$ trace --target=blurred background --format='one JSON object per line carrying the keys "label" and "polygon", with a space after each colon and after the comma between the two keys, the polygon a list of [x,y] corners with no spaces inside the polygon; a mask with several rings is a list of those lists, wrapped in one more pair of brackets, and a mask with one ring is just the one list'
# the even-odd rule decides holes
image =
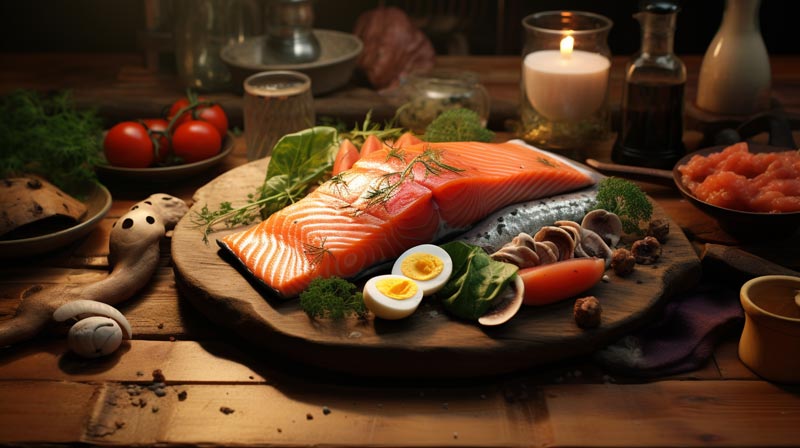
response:
{"label": "blurred background", "polygon": [[[593,1],[587,0],[313,0],[315,15],[314,27],[351,32],[360,13],[378,6],[397,6],[406,11],[413,21],[431,40],[438,54],[459,55],[520,54],[522,41],[521,19],[534,12],[557,9],[567,9],[591,11],[607,16],[614,22],[609,38],[609,45],[614,56],[632,54],[639,49],[639,25],[632,17],[638,6],[638,0]],[[174,13],[173,0],[28,0],[0,2],[0,52],[118,52],[157,51],[169,62],[171,20]],[[725,4],[724,0],[697,0],[681,2],[675,41],[675,51],[679,54],[703,54],[718,28]],[[768,50],[772,54],[798,53],[797,39],[786,37],[794,25],[792,15],[785,12],[787,2],[768,0],[762,2],[760,9],[761,31]],[[266,0],[251,0],[263,5]]]}

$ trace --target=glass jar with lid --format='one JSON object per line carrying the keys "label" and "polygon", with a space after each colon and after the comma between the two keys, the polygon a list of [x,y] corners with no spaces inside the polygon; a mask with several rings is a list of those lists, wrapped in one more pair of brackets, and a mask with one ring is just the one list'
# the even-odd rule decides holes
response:
{"label": "glass jar with lid", "polygon": [[425,129],[438,115],[447,110],[460,107],[475,111],[481,119],[482,125],[486,125],[490,111],[490,98],[484,86],[480,83],[477,73],[472,72],[441,69],[437,69],[429,72],[410,74],[401,81],[401,93],[404,103],[397,109],[397,118],[398,124],[419,134],[424,133]]}

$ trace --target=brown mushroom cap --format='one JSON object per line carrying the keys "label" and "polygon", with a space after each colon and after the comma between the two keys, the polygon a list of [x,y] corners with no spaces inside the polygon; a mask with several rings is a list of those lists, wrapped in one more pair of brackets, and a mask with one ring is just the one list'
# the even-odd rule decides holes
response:
{"label": "brown mushroom cap", "polygon": [[576,243],[571,233],[560,227],[554,226],[544,226],[534,236],[534,241],[539,242],[549,241],[555,244],[558,249],[558,260],[564,260],[573,258],[576,245]]}

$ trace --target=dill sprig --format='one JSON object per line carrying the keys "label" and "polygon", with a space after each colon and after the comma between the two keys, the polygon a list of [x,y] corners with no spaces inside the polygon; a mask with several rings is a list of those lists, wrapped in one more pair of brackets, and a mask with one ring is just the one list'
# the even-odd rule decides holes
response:
{"label": "dill sprig", "polygon": [[328,318],[339,319],[352,316],[363,318],[367,316],[368,311],[364,303],[362,293],[358,291],[356,285],[336,276],[328,278],[319,277],[312,280],[307,289],[300,294],[300,306],[310,318]]}
{"label": "dill sprig", "polygon": [[322,241],[318,247],[314,245],[309,243],[303,243],[304,251],[305,255],[311,259],[312,265],[317,265],[321,263],[323,259],[326,255],[333,257],[333,255],[328,248],[324,247],[327,241],[327,236]]}
{"label": "dill sprig", "polygon": [[29,174],[40,175],[69,194],[78,195],[86,184],[98,182],[93,168],[101,162],[102,123],[94,110],[78,110],[74,105],[70,92],[63,91],[47,97],[34,91],[20,89],[3,96],[0,100],[0,178]]}
{"label": "dill sprig", "polygon": [[[414,178],[414,171],[415,167],[421,165],[424,169],[424,174],[426,179],[429,175],[441,175],[444,171],[458,173],[464,170],[444,163],[441,159],[442,151],[428,147],[420,154],[414,157],[406,166],[402,171],[383,174],[380,179],[377,185],[365,193],[364,198],[366,202],[363,210],[380,205],[384,205],[389,201],[404,182]],[[386,157],[403,157],[399,151],[393,154],[394,150],[390,150],[389,155]],[[404,162],[405,158],[401,158]]]}

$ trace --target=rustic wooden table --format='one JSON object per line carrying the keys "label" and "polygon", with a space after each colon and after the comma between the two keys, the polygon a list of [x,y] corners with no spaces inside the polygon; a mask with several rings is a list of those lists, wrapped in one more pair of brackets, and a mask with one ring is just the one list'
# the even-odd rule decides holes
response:
{"label": "rustic wooden table", "polygon": [[[114,356],[97,360],[80,360],[68,354],[64,336],[50,331],[28,342],[0,349],[0,445],[94,444],[109,445],[432,446],[800,446],[800,388],[761,381],[737,359],[738,331],[729,334],[706,365],[695,371],[645,381],[607,373],[587,357],[507,375],[449,381],[444,380],[359,378],[312,369],[255,347],[215,327],[176,292],[168,240],[162,245],[160,265],[149,285],[119,307],[133,325],[136,337]],[[155,115],[183,92],[172,75],[145,72],[140,55],[40,55],[6,54],[0,59],[0,94],[18,87],[72,90],[79,105],[97,107],[109,121]],[[13,317],[23,291],[33,286],[92,282],[108,274],[108,237],[112,223],[135,203],[154,192],[165,192],[190,201],[195,190],[225,171],[245,163],[243,140],[237,137],[235,151],[218,166],[195,178],[173,184],[112,184],[113,206],[101,224],[87,237],[67,247],[36,258],[0,263],[0,320]],[[516,115],[520,58],[510,57],[440,58],[439,65],[477,71],[493,96],[492,126],[499,130]],[[714,222],[682,200],[673,188],[641,184],[702,251],[705,242],[737,245],[736,241],[718,230]],[[391,108],[375,91],[350,85],[347,89],[316,100],[318,114],[359,121],[370,108],[378,116],[391,115]],[[774,96],[789,112],[800,113],[800,58],[776,56],[773,60]],[[798,269],[797,242],[780,245],[757,244],[744,247],[787,267]],[[241,98],[232,94],[208,95],[224,104],[236,125],[241,123]],[[690,72],[686,98],[693,98],[700,58],[685,57]],[[619,98],[624,58],[613,60],[612,98]],[[607,159],[610,140],[579,155]],[[157,391],[152,387],[154,370],[163,371],[168,387]],[[687,139],[696,145],[700,138],[687,132]]]}

